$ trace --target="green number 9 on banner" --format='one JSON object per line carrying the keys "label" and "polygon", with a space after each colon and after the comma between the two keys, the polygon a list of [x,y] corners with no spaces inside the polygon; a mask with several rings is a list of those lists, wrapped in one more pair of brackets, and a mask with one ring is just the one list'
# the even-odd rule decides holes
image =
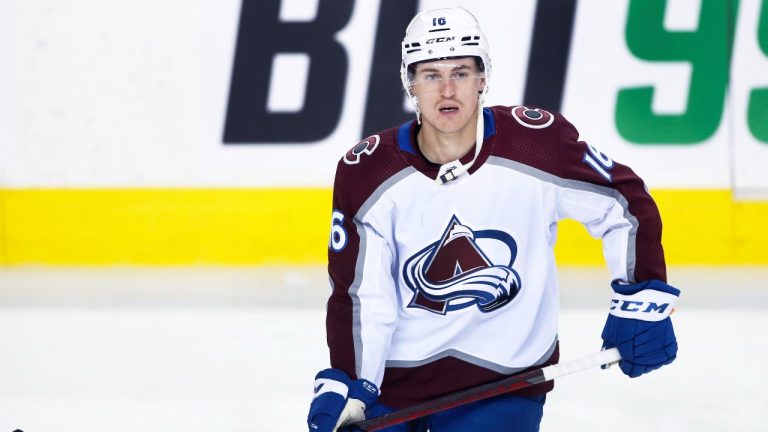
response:
{"label": "green number 9 on banner", "polygon": [[[768,88],[754,89],[750,95],[750,100],[748,110],[748,122],[750,130],[757,139],[768,144]],[[758,28],[758,44],[765,55],[768,56],[768,0],[764,0],[761,9],[761,13]]]}
{"label": "green number 9 on banner", "polygon": [[[628,13],[626,32],[627,46],[634,56],[644,60],[660,62],[689,62],[692,68],[686,110],[681,114],[656,114],[651,110],[654,91],[652,86],[628,88],[619,91],[615,115],[617,129],[626,140],[641,144],[658,143],[693,144],[704,141],[715,133],[721,120],[728,83],[734,24],[738,1],[714,0],[702,0],[698,28],[694,31],[669,31],[664,28],[664,19],[666,0],[631,0]],[[733,3],[733,10],[728,9]]]}

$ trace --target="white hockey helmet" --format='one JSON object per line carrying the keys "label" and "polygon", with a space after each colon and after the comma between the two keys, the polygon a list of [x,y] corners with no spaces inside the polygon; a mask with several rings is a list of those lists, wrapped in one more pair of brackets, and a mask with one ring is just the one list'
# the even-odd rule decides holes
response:
{"label": "white hockey helmet", "polygon": [[402,84],[415,107],[418,115],[419,111],[418,103],[411,90],[409,67],[419,62],[455,57],[463,57],[472,56],[480,59],[485,76],[485,86],[479,100],[480,107],[488,88],[488,83],[491,73],[491,64],[487,39],[481,30],[478,21],[469,11],[462,7],[453,7],[420,12],[411,21],[406,29],[406,33],[401,45],[402,52],[401,75]]}

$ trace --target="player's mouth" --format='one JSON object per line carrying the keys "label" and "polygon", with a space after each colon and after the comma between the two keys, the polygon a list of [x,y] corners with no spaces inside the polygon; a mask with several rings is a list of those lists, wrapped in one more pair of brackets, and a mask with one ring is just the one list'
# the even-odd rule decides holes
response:
{"label": "player's mouth", "polygon": [[448,114],[457,112],[460,108],[457,106],[450,105],[448,106],[439,107],[438,109],[441,113]]}

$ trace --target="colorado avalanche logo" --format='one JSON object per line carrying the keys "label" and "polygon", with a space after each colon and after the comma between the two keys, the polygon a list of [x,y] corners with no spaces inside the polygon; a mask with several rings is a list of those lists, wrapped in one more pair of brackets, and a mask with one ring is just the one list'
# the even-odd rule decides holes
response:
{"label": "colorado avalanche logo", "polygon": [[536,108],[529,108],[525,106],[517,106],[511,110],[512,115],[518,123],[526,127],[536,129],[542,129],[547,127],[554,122],[554,116],[547,111]]}
{"label": "colorado avalanche logo", "polygon": [[376,149],[380,141],[380,135],[374,135],[367,138],[356,145],[346,153],[343,159],[346,164],[352,165],[360,163],[361,155],[364,154],[371,155]]}
{"label": "colorado avalanche logo", "polygon": [[[462,309],[475,305],[483,312],[490,312],[504,306],[514,299],[521,287],[520,277],[512,267],[517,253],[516,241],[508,234],[497,230],[482,230],[474,231],[459,222],[457,217],[453,216],[440,240],[424,248],[406,261],[403,270],[403,275],[407,285],[415,293],[408,307],[421,308],[440,314]],[[478,244],[479,241],[493,250],[495,259],[502,255],[504,264],[494,263]]]}

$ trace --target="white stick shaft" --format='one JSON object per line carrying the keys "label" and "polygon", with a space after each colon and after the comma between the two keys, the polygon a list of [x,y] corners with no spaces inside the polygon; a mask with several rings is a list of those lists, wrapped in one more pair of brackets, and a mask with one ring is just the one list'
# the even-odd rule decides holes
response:
{"label": "white stick shaft", "polygon": [[610,348],[580,359],[554,365],[548,366],[542,369],[544,377],[547,381],[566,375],[602,365],[611,364],[619,361],[621,357],[617,348]]}

